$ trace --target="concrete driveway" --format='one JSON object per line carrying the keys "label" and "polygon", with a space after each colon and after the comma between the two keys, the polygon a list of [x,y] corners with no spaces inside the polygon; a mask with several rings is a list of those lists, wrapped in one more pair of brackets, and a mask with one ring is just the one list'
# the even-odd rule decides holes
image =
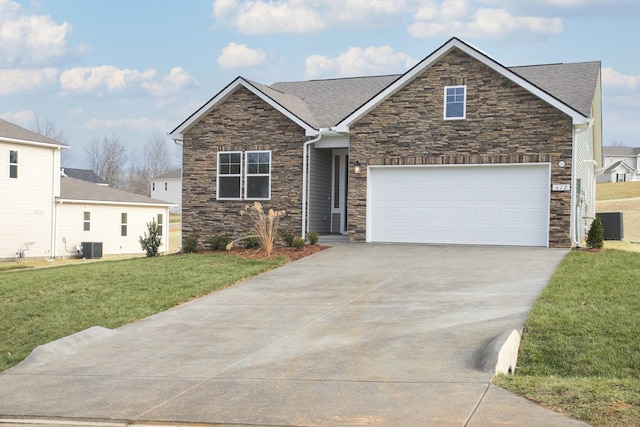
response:
{"label": "concrete driveway", "polygon": [[490,385],[498,349],[506,333],[521,328],[528,311],[566,251],[538,248],[352,244],[339,244],[320,253],[117,330],[94,328],[40,348],[21,365],[0,374],[0,422],[17,424],[52,418],[61,426],[68,422],[109,421],[109,425],[203,423],[209,425],[280,425],[475,426],[514,425],[576,426],[582,424],[544,409]]}

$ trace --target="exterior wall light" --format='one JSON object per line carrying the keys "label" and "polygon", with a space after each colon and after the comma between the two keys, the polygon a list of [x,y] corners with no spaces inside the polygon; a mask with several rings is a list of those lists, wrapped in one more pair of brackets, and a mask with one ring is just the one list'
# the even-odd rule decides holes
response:
{"label": "exterior wall light", "polygon": [[564,161],[560,161],[558,164],[558,165],[560,168],[564,168],[565,167],[565,163]]}
{"label": "exterior wall light", "polygon": [[354,170],[355,174],[360,174],[361,170],[361,166],[359,161],[356,161],[354,166]]}

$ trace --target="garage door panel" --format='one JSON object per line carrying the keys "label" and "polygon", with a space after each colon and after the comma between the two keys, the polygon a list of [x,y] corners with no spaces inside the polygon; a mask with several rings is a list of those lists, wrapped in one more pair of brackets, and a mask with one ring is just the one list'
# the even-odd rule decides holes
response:
{"label": "garage door panel", "polygon": [[547,246],[549,213],[549,165],[519,165],[515,166],[480,167],[405,167],[371,168],[369,177],[371,181],[369,201],[369,241],[433,243],[450,243]]}

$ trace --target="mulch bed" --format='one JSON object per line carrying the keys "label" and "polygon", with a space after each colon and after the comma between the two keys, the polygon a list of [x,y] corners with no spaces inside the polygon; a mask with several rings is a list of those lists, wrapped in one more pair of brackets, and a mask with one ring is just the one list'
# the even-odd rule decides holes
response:
{"label": "mulch bed", "polygon": [[267,257],[265,251],[262,249],[248,249],[240,247],[234,247],[228,252],[232,255],[238,256],[249,259],[260,259],[275,258],[279,256],[286,256],[290,261],[294,261],[316,253],[328,248],[328,246],[324,246],[315,244],[317,245],[307,245],[301,250],[291,247],[284,247],[282,246],[274,247],[270,257]]}

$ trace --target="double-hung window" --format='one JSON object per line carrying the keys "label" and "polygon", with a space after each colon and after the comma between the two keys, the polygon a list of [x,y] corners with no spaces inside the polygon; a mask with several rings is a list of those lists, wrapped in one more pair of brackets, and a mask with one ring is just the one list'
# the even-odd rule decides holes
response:
{"label": "double-hung window", "polygon": [[218,166],[217,171],[218,175],[217,180],[217,198],[223,200],[227,199],[232,200],[237,200],[241,199],[241,178],[242,156],[242,152],[239,151],[235,152],[218,152]]}
{"label": "double-hung window", "polygon": [[127,236],[128,222],[128,214],[126,213],[121,213],[121,236]]}
{"label": "double-hung window", "polygon": [[245,199],[265,200],[270,198],[271,162],[271,152],[267,151],[248,151],[246,154],[246,167],[245,190]]}
{"label": "double-hung window", "polygon": [[18,178],[18,151],[14,150],[10,150],[9,153],[9,177],[12,178]]}
{"label": "double-hung window", "polygon": [[83,214],[83,230],[86,231],[90,231],[91,229],[91,215],[90,211],[84,211]]}
{"label": "double-hung window", "polygon": [[445,100],[444,105],[444,119],[447,120],[464,119],[466,116],[466,86],[462,85],[463,86],[446,86],[444,90],[444,96]]}
{"label": "double-hung window", "polygon": [[252,200],[268,200],[271,196],[271,151],[228,151],[228,152],[218,152],[217,185],[217,200],[239,200],[243,199]]}

